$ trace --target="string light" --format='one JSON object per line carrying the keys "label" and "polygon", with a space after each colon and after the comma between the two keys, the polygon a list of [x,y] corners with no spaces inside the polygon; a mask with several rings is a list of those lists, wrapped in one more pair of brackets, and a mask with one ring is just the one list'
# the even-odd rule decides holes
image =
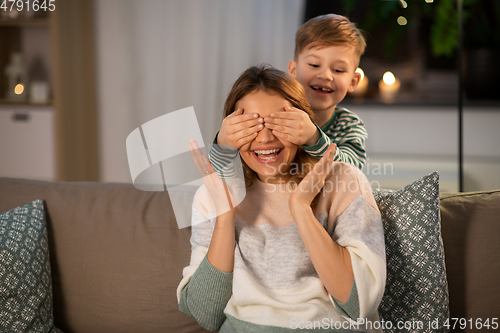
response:
{"label": "string light", "polygon": [[406,18],[404,16],[400,16],[397,20],[397,23],[402,26],[407,24],[408,23]]}

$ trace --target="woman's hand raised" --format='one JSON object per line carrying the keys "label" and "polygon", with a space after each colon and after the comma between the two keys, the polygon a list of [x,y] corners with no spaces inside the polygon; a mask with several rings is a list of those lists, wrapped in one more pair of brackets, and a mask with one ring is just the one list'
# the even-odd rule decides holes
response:
{"label": "woman's hand raised", "polygon": [[223,181],[213,169],[207,157],[203,155],[195,140],[191,140],[189,146],[190,152],[198,170],[203,177],[204,183],[208,191],[215,206],[217,216],[212,236],[207,254],[207,258],[210,264],[217,269],[228,273],[233,271],[234,267],[235,229],[236,210],[233,204],[233,198],[228,188]]}
{"label": "woman's hand raised", "polygon": [[289,201],[289,206],[293,216],[293,214],[295,209],[299,208],[310,207],[311,204],[316,195],[320,192],[324,185],[327,176],[332,166],[336,148],[336,144],[331,144],[323,156],[313,168],[299,184],[295,190],[291,195]]}
{"label": "woman's hand raised", "polygon": [[216,210],[217,216],[220,216],[226,213],[236,214],[233,204],[234,200],[229,190],[217,173],[213,169],[207,157],[203,155],[202,151],[194,140],[190,140],[189,147],[191,155],[196,166],[203,178],[205,186],[210,194],[211,198]]}

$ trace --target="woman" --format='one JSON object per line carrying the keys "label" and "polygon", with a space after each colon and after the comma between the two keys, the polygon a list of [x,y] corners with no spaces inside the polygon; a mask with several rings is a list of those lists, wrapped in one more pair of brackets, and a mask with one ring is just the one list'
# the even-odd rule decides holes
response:
{"label": "woman", "polygon": [[[261,125],[255,125],[254,139],[239,149],[247,183],[245,199],[235,207],[230,203],[234,201],[229,189],[215,173],[209,174],[210,164],[193,143],[191,149],[197,167],[204,176],[205,185],[197,191],[193,205],[192,252],[190,265],[184,269],[178,291],[179,309],[193,317],[206,329],[224,332],[287,332],[299,328],[341,330],[366,328],[355,324],[358,319],[374,321],[378,320],[377,309],[382,297],[385,284],[385,252],[383,232],[380,215],[365,176],[357,169],[346,164],[332,162],[335,148],[333,144],[317,163],[300,147],[273,136],[273,131],[265,126],[265,119],[275,111],[294,107],[312,115],[303,89],[299,83],[283,72],[268,66],[248,68],[234,84],[225,104],[226,117],[238,109],[243,109],[244,114],[258,114],[250,119],[261,119]],[[207,220],[206,216],[217,216]]]}

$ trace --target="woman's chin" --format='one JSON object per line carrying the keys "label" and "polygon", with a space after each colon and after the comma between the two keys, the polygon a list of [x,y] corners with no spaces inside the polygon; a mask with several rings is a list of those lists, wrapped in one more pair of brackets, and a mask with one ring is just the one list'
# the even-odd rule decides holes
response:
{"label": "woman's chin", "polygon": [[[269,183],[277,183],[284,182],[288,178],[288,174],[286,171],[284,172],[279,171],[279,165],[275,166],[277,167],[259,168],[259,170],[254,170],[258,176],[259,180]],[[285,170],[287,169],[289,168],[285,168]]]}

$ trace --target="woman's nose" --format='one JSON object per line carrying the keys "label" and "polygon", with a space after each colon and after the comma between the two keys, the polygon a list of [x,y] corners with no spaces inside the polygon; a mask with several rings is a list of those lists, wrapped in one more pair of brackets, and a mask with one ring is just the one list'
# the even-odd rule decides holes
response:
{"label": "woman's nose", "polygon": [[263,128],[263,129],[258,132],[256,139],[257,142],[262,143],[268,143],[273,141],[277,138],[272,134],[272,130],[266,127]]}

